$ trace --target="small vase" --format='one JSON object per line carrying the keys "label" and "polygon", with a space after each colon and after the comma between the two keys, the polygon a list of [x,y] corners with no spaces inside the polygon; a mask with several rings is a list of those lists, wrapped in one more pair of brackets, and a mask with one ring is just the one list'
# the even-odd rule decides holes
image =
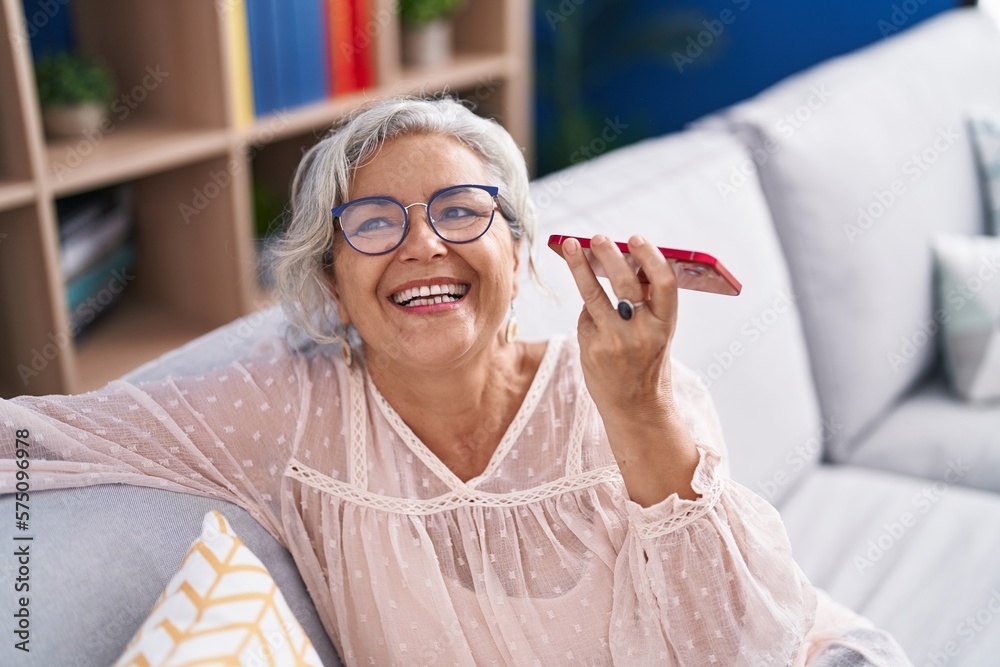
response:
{"label": "small vase", "polygon": [[448,19],[439,19],[430,23],[419,26],[403,26],[403,56],[404,64],[415,67],[426,68],[438,67],[446,64],[450,61],[452,54],[452,22]]}
{"label": "small vase", "polygon": [[100,128],[106,117],[106,106],[96,103],[87,103],[74,106],[50,106],[43,109],[43,120],[47,133],[53,138],[74,138],[86,134],[93,134]]}

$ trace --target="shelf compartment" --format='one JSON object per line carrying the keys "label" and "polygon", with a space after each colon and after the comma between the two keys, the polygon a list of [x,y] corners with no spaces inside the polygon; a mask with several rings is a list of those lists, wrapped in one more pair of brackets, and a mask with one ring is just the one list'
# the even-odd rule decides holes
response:
{"label": "shelf compartment", "polygon": [[113,73],[119,88],[119,103],[132,94],[135,104],[127,104],[128,117],[124,122],[166,119],[187,127],[224,129],[228,121],[224,93],[227,82],[224,72],[221,22],[226,11],[225,2],[161,0],[73,0],[73,12],[80,50],[106,63]]}
{"label": "shelf compartment", "polygon": [[137,259],[121,301],[99,319],[84,334],[77,351],[75,392],[96,387],[171,349],[249,312],[253,297],[253,262],[249,255],[249,230],[230,222],[237,217],[236,202],[245,195],[236,186],[242,173],[228,155],[152,175],[135,181],[134,219]]}
{"label": "shelf compartment", "polygon": [[38,224],[38,220],[45,217],[36,204],[0,212],[0,312],[4,313],[0,321],[0,395],[6,398],[25,394],[42,395],[64,391],[69,379],[73,353],[72,343],[65,320],[54,304],[54,295],[59,291],[55,272],[43,269],[53,264],[45,258],[54,240],[47,237],[51,230],[47,224]]}
{"label": "shelf compartment", "polygon": [[[21,3],[6,2],[0,1],[0,33],[5,37],[0,44],[0,121],[0,191],[7,185],[4,181],[28,179],[32,178],[28,139],[34,129],[28,127],[26,109],[30,106],[27,99],[33,96],[34,81],[27,81],[30,68],[30,55],[27,42],[21,30]],[[0,192],[0,207],[3,201],[3,193]]]}
{"label": "shelf compartment", "polygon": [[114,309],[93,325],[93,331],[88,332],[77,348],[77,384],[73,388],[74,392],[91,391],[137,367],[208,332],[212,328],[199,321],[184,317],[139,293],[126,293]]}
{"label": "shelf compartment", "polygon": [[229,136],[226,131],[183,128],[161,122],[132,122],[96,139],[85,138],[64,140],[50,143],[47,150],[48,174],[53,192],[58,196],[97,188],[116,182],[144,176],[226,153],[229,145]]}
{"label": "shelf compartment", "polygon": [[31,202],[34,198],[36,190],[32,181],[19,181],[5,180],[0,177],[0,211],[4,211],[22,206]]}
{"label": "shelf compartment", "polygon": [[228,155],[150,176],[136,182],[136,225],[138,245],[138,279],[143,293],[184,317],[198,320],[211,327],[218,326],[249,312],[254,265],[250,253],[251,242],[249,228],[232,222],[237,216],[237,200],[244,195],[238,184],[246,175],[244,166]]}

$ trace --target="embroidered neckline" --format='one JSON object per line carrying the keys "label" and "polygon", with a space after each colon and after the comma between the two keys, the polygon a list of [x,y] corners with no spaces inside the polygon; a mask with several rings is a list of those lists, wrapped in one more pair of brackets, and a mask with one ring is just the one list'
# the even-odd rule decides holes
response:
{"label": "embroidered neckline", "polygon": [[380,412],[403,443],[442,481],[454,491],[475,489],[477,485],[495,473],[520,435],[530,418],[534,413],[541,398],[549,384],[565,341],[565,336],[554,336],[549,339],[542,359],[525,397],[482,473],[463,483],[416,435],[381,394],[366,372],[364,382]]}

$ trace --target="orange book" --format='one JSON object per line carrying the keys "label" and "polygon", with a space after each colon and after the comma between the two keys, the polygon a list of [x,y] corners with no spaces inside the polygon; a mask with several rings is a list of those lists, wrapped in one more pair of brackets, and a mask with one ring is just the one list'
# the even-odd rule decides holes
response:
{"label": "orange book", "polygon": [[372,86],[374,82],[372,59],[374,37],[367,32],[370,19],[370,0],[354,0],[354,27],[353,34],[356,51],[355,63],[356,81],[358,88],[366,88]]}
{"label": "orange book", "polygon": [[327,0],[327,13],[329,24],[330,72],[332,77],[330,88],[333,93],[340,94],[354,91],[358,88],[356,67],[357,53],[352,36],[354,25],[352,6],[354,0]]}

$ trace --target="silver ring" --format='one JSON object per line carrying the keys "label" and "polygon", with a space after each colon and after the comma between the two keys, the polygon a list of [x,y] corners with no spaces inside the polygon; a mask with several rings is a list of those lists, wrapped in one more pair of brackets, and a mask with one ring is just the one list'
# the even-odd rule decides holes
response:
{"label": "silver ring", "polygon": [[622,319],[627,321],[632,319],[637,311],[646,306],[644,301],[635,302],[625,299],[620,299],[617,304],[616,309],[619,315]]}

